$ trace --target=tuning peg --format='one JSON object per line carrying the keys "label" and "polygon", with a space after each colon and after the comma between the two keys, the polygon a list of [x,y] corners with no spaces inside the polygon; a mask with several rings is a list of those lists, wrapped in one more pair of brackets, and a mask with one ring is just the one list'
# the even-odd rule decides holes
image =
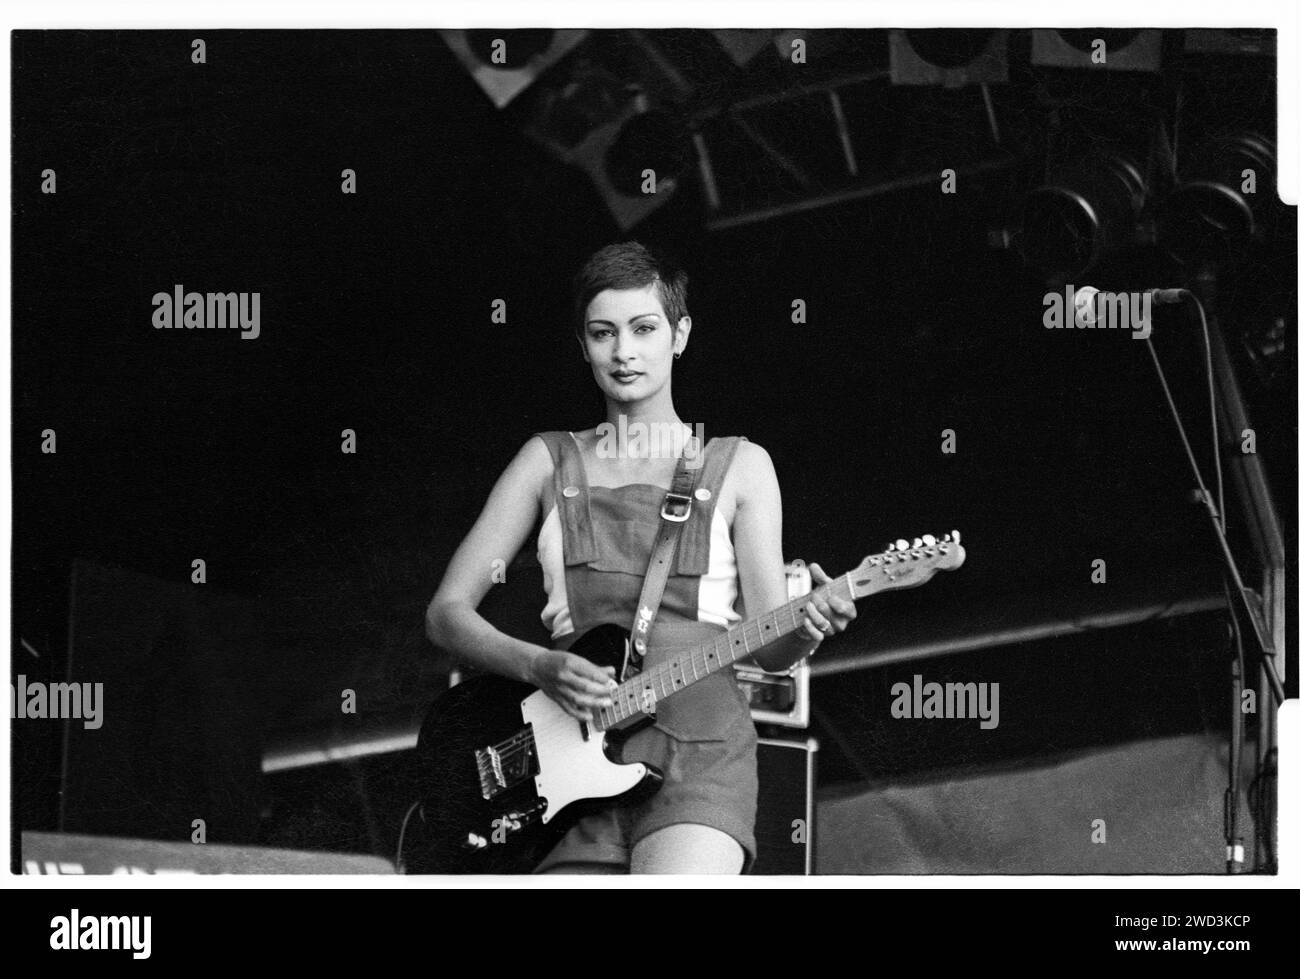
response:
{"label": "tuning peg", "polygon": [[904,539],[900,539],[895,542],[896,549],[899,551],[906,551],[908,548],[908,542]]}
{"label": "tuning peg", "polygon": [[887,553],[893,552],[895,549],[894,543],[889,543],[884,551]]}
{"label": "tuning peg", "polygon": [[925,534],[921,539],[925,546],[932,547],[936,545],[936,540],[933,535]]}
{"label": "tuning peg", "polygon": [[952,539],[954,543],[960,544],[961,540],[961,535],[959,531],[954,529],[951,534]]}

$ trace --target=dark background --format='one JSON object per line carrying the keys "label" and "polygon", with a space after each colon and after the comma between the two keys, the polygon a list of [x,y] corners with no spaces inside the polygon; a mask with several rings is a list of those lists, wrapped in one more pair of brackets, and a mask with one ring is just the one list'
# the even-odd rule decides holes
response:
{"label": "dark background", "polygon": [[[582,172],[554,161],[520,130],[529,98],[498,112],[433,31],[14,32],[14,425],[13,674],[58,681],[68,673],[69,580],[75,559],[171,583],[185,602],[239,601],[264,624],[223,654],[153,652],[153,669],[107,690],[106,718],[141,712],[174,661],[190,663],[195,710],[176,709],[178,746],[215,716],[242,718],[249,746],[299,731],[344,730],[339,691],[354,688],[364,716],[418,712],[445,684],[447,659],[424,639],[422,614],[446,563],[505,464],[533,431],[589,427],[602,419],[599,397],[572,339],[567,280],[592,250],[625,236],[674,251],[691,273],[692,340],[673,378],[677,412],[708,435],[743,434],[772,453],[785,497],[785,552],[840,573],[895,538],[960,528],[970,556],[962,571],[861,606],[857,625],[818,654],[826,659],[869,651],[880,634],[908,641],[1125,607],[1153,607],[1220,589],[1215,549],[1145,350],[1124,333],[1053,332],[1041,325],[1047,276],[989,241],[1056,160],[1101,143],[1143,148],[1151,119],[1177,119],[1186,146],[1227,124],[1275,133],[1273,59],[1179,55],[1179,32],[1168,32],[1161,72],[1092,74],[1030,67],[1026,31],[1012,32],[1011,81],[993,88],[1009,168],[962,175],[988,139],[977,92],[878,86],[849,112],[867,178],[957,167],[959,193],[942,196],[934,182],[768,221],[715,228],[691,168],[673,198],[623,234]],[[1221,612],[820,679],[814,687],[825,785],[998,764],[1125,739],[1225,728],[1227,641]],[[1295,220],[1289,209],[1219,277],[1219,311],[1290,536],[1295,530]],[[356,850],[390,848],[401,801],[394,757],[264,779],[225,839]],[[697,82],[684,108],[699,112],[745,93],[786,91],[805,79],[769,48],[741,70],[701,31],[648,32]],[[905,728],[888,718],[889,684],[912,676],[1001,681],[1003,725],[996,731]],[[153,330],[151,296],[179,283],[188,290],[261,292],[261,337],[247,342],[231,331]],[[60,729],[53,721],[15,725],[15,829],[57,826]],[[1158,343],[1203,463],[1211,443],[1196,320],[1176,307],[1156,313]],[[765,155],[724,126],[712,134],[725,211],[738,213],[795,195]],[[540,643],[541,578],[529,545],[484,608],[502,628]],[[1083,281],[1114,291],[1187,284],[1188,269],[1141,243],[1109,254]],[[838,69],[885,65],[884,31],[834,32]],[[551,71],[563,75],[589,56],[616,70],[633,52],[622,32],[600,32]],[[1246,338],[1281,316],[1289,343],[1273,376],[1245,357]],[[787,148],[817,146],[825,127],[809,113],[787,112],[767,133]],[[155,812],[136,835],[188,838],[188,818]],[[1252,567],[1234,496],[1227,517],[1238,553]],[[836,146],[827,141],[814,182],[833,183]],[[100,673],[74,650],[71,678],[94,681]],[[192,37],[207,39],[207,65],[189,63]],[[207,561],[208,585],[189,585],[191,560]],[[40,172],[57,170],[58,195],[40,194]],[[340,194],[341,169],[357,171],[358,194]],[[808,324],[789,323],[793,298],[807,301]],[[357,431],[358,454],[340,453],[342,429]],[[185,777],[202,782],[202,760],[186,754]],[[1090,583],[1093,559],[1106,559],[1108,583]],[[40,453],[45,428],[57,431],[58,454]],[[939,452],[946,428],[957,431],[956,455]],[[507,301],[508,324],[490,322],[496,298]],[[220,675],[220,704],[201,699]]]}

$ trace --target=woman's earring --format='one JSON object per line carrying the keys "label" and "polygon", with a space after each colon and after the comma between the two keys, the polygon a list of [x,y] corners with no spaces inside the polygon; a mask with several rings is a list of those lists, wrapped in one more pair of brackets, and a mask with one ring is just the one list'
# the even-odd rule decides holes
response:
{"label": "woman's earring", "polygon": [[681,356],[681,352],[678,352],[674,354],[674,359],[680,359]]}

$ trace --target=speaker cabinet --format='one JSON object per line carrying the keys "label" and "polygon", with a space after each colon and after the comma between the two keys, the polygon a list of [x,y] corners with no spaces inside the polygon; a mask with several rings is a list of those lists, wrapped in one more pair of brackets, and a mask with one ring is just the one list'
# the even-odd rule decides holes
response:
{"label": "speaker cabinet", "polygon": [[101,684],[102,728],[89,728],[84,720],[67,720],[59,829],[65,832],[189,842],[196,818],[204,820],[211,842],[249,843],[257,838],[260,780],[267,660],[262,654],[262,624],[253,601],[78,560],[74,565],[69,634],[69,681]]}
{"label": "speaker cabinet", "polygon": [[812,738],[787,740],[760,738],[758,746],[759,789],[756,826],[757,854],[751,873],[757,875],[808,875],[814,873],[814,796],[817,741]]}

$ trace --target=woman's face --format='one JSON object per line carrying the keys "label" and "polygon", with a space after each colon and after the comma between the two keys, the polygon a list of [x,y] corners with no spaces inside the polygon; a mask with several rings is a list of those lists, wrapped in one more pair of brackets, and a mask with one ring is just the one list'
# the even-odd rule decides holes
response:
{"label": "woman's face", "polygon": [[674,354],[684,349],[690,324],[689,318],[683,318],[674,332],[662,307],[655,284],[651,284],[641,289],[605,290],[597,294],[588,304],[584,329],[583,353],[591,365],[597,384],[608,398],[622,402],[642,401],[663,389],[670,379]]}

